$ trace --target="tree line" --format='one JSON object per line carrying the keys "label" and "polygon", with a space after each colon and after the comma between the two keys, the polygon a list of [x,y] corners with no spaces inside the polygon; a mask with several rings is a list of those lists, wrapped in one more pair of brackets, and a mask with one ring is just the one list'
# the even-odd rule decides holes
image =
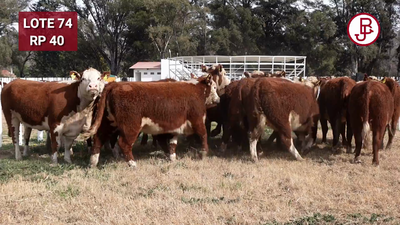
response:
{"label": "tree line", "polygon": [[[187,55],[302,55],[307,56],[307,74],[320,76],[329,75],[349,75],[359,72],[379,76],[400,76],[400,51],[399,12],[400,0],[221,0],[80,0],[5,0],[0,3],[0,69],[12,69],[17,76],[44,77],[65,76],[71,70],[80,71],[90,66],[102,70],[111,70],[112,74],[126,76],[130,66],[139,61],[158,61],[163,58]],[[49,52],[18,51],[18,33],[15,27],[19,11],[76,11],[78,15],[78,52]],[[378,19],[381,27],[380,36],[374,44],[366,47],[360,47],[351,42],[347,35],[347,22],[356,14],[361,12],[370,13]]]}

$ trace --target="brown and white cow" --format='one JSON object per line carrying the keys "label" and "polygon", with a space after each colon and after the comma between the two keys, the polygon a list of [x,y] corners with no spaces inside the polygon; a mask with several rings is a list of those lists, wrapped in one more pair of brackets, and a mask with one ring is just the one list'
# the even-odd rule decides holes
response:
{"label": "brown and white cow", "polygon": [[[373,164],[379,165],[379,149],[383,140],[386,127],[389,127],[389,140],[386,148],[390,148],[395,132],[400,112],[400,106],[399,102],[400,97],[399,86],[397,82],[390,78],[386,78],[381,82],[370,80],[355,84],[349,97],[349,121],[354,134],[356,147],[355,152],[355,157],[354,161],[357,163],[361,162],[359,158],[363,142],[371,130],[373,134]],[[351,135],[348,140],[348,148],[351,148]]]}
{"label": "brown and white cow", "polygon": [[342,143],[344,146],[347,145],[346,134],[345,130],[346,126],[346,122],[348,99],[352,89],[355,86],[356,82],[352,79],[348,77],[341,77],[328,80],[321,83],[321,89],[320,96],[318,100],[320,112],[320,122],[321,124],[323,137],[322,138],[322,142],[326,142],[326,136],[328,131],[327,120],[331,125],[333,136],[333,148],[336,148],[339,142],[339,135],[342,134]]}
{"label": "brown and white cow", "polygon": [[[207,134],[204,123],[206,115],[206,105],[219,102],[219,97],[217,94],[217,87],[210,74],[209,75],[185,82],[136,82],[112,83],[107,85],[103,92],[98,106],[98,110],[95,121],[86,137],[94,135],[94,140],[93,149],[90,161],[90,166],[96,166],[98,162],[100,149],[109,136],[108,130],[116,130],[119,134],[118,143],[124,154],[129,166],[136,166],[132,153],[132,147],[140,131],[149,134],[159,134],[170,133],[174,135],[169,144],[177,145],[177,135],[182,134],[188,135],[194,133],[200,136],[203,148],[202,153],[203,156],[208,153]],[[170,159],[175,160],[176,156],[174,147],[170,147]]]}
{"label": "brown and white cow", "polygon": [[283,146],[298,160],[302,159],[293,143],[291,132],[296,131],[304,137],[308,135],[303,148],[309,148],[313,142],[312,139],[312,128],[315,126],[319,116],[319,110],[317,100],[317,91],[319,87],[312,88],[305,85],[292,82],[282,82],[283,79],[261,78],[256,80],[254,84],[251,88],[251,93],[248,98],[242,100],[245,104],[245,108],[247,116],[249,132],[250,152],[254,161],[258,160],[256,148],[258,141],[263,133],[265,125],[270,127],[279,134]]}
{"label": "brown and white cow", "polygon": [[51,135],[52,149],[52,162],[57,164],[57,148],[63,143],[65,150],[64,158],[66,162],[71,163],[70,154],[69,150],[73,142],[80,133],[91,114],[94,100],[100,93],[105,84],[102,81],[102,74],[95,69],[91,68],[84,71],[82,75],[78,74],[80,80],[69,84],[57,82],[40,82],[17,79],[11,82],[2,89],[1,99],[3,110],[9,130],[9,136],[11,136],[15,147],[15,156],[18,161],[22,159],[19,147],[19,126],[21,122],[25,128],[24,137],[25,143],[23,155],[27,155],[30,134],[32,129],[45,130],[49,130]]}
{"label": "brown and white cow", "polygon": [[231,81],[226,75],[226,71],[225,70],[221,64],[214,64],[213,66],[209,67],[202,65],[201,67],[203,72],[211,75],[213,79],[217,86],[217,92],[220,97],[224,92],[225,88]]}

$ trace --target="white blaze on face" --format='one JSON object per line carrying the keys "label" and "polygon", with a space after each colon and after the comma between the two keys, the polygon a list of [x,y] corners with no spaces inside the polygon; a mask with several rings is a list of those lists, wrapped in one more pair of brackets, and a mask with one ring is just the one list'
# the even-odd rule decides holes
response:
{"label": "white blaze on face", "polygon": [[206,105],[214,104],[215,103],[219,103],[220,99],[218,94],[217,91],[217,87],[215,82],[213,81],[211,81],[210,90],[210,92],[208,96],[206,96]]}
{"label": "white blaze on face", "polygon": [[83,72],[81,80],[81,83],[79,87],[80,91],[86,99],[93,99],[96,97],[103,91],[105,83],[104,82],[101,78],[101,73],[97,70],[93,68],[89,68]]}

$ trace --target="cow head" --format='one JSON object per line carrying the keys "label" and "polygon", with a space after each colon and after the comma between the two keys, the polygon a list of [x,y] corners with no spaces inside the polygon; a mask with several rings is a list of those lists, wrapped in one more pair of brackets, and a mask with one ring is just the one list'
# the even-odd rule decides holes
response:
{"label": "cow head", "polygon": [[212,75],[208,74],[210,75],[204,76],[203,76],[197,79],[198,82],[203,84],[207,85],[207,87],[205,91],[206,99],[206,105],[210,105],[212,104],[219,103],[220,99],[217,91],[217,87],[216,83],[213,79]]}
{"label": "cow head", "polygon": [[81,74],[75,71],[72,71],[69,73],[75,75],[75,80],[79,80],[78,95],[80,98],[84,98],[88,100],[92,100],[96,98],[103,90],[105,85],[104,78],[110,72],[105,72],[102,74],[97,70],[93,68],[90,68],[86,70]]}
{"label": "cow head", "polygon": [[320,92],[321,82],[318,78],[314,76],[311,76],[307,78],[306,79],[302,77],[299,78],[299,82],[306,86],[307,86],[313,89],[313,92],[316,99],[318,99]]}
{"label": "cow head", "polygon": [[216,64],[211,67],[209,67],[202,65],[201,67],[203,72],[205,72],[209,74],[207,75],[211,75],[213,81],[216,83],[217,87],[217,91],[219,95],[220,95],[224,94],[225,88],[231,82],[229,78],[226,76],[226,72],[222,65],[220,64]]}
{"label": "cow head", "polygon": [[244,72],[244,75],[248,78],[255,78],[266,77],[266,74],[265,73],[261,71],[256,71],[256,70],[251,73],[251,74],[247,72]]}

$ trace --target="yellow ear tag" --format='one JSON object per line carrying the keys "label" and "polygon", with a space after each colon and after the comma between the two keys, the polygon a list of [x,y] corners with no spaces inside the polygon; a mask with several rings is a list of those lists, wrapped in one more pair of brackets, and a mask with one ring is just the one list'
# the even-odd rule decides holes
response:
{"label": "yellow ear tag", "polygon": [[105,81],[107,81],[108,77],[106,76],[104,76],[103,79]]}
{"label": "yellow ear tag", "polygon": [[76,77],[75,73],[72,73],[71,76],[72,79],[74,80]]}
{"label": "yellow ear tag", "polygon": [[386,82],[386,78],[381,82],[384,83]]}

